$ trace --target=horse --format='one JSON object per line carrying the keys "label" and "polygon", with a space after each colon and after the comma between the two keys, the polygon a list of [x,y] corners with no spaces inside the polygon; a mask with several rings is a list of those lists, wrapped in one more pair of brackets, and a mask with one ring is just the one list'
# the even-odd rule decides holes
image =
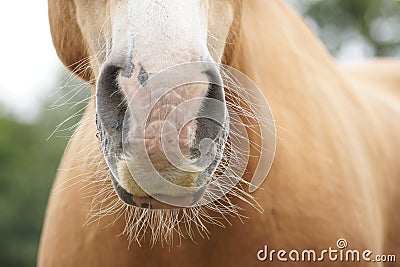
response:
{"label": "horse", "polygon": [[[372,251],[375,255],[400,252],[400,214],[396,211],[400,201],[400,170],[397,154],[400,149],[400,96],[398,72],[400,65],[396,60],[372,60],[362,65],[346,66],[337,64],[303,19],[283,1],[245,0],[191,0],[181,1],[133,0],[71,1],[49,0],[49,18],[54,45],[61,60],[70,71],[91,84],[93,97],[64,155],[48,203],[38,257],[38,266],[253,266],[268,264],[279,267],[287,263],[288,255],[282,254],[281,249],[303,251],[347,248]],[[183,188],[197,188],[210,181],[212,174],[220,171],[215,165],[223,163],[229,140],[223,136],[227,125],[206,120],[187,123],[177,142],[184,152],[195,157],[197,152],[189,147],[199,145],[198,139],[221,137],[214,147],[217,152],[210,172],[188,170],[179,171],[167,164],[165,158],[160,157],[160,130],[157,123],[167,119],[150,119],[151,136],[135,136],[133,123],[123,123],[124,115],[120,113],[123,100],[139,108],[147,104],[146,100],[136,101],[132,92],[149,81],[159,72],[171,66],[198,61],[221,63],[241,71],[255,82],[270,105],[276,125],[277,144],[274,161],[268,177],[258,190],[250,194],[245,185],[241,192],[207,206],[220,207],[220,212],[187,205],[187,195],[194,204],[206,195],[198,192],[164,191],[155,184],[145,184],[151,194],[182,202],[182,207],[162,206],[162,201],[153,198],[154,208],[148,202],[150,198],[135,181],[138,175],[150,175],[146,166],[140,166],[141,157],[130,156],[120,163],[121,151],[117,149],[123,133],[144,141],[144,147],[152,151],[149,157],[158,163],[158,169],[170,182]],[[233,104],[232,98],[222,86],[207,86],[193,85],[193,95],[179,91],[156,109],[160,112],[170,103],[176,106],[195,97],[216,99],[225,105]],[[247,184],[259,161],[260,151],[253,147],[240,184]],[[197,74],[210,81],[219,81],[222,73],[211,64],[205,64],[205,69]],[[326,258],[323,263],[328,266],[366,266],[364,261],[346,262]],[[250,141],[259,144],[260,128],[245,125]],[[307,262],[297,258],[296,266],[321,266],[315,257]],[[370,266],[392,266],[396,263],[371,261]],[[201,103],[194,103],[186,112],[197,113]],[[247,110],[250,103],[238,100],[235,105]],[[205,109],[212,109],[212,105],[204,104]],[[222,222],[214,218],[222,214]],[[172,123],[173,131],[180,127]],[[151,95],[147,89],[143,95]],[[131,169],[136,175],[129,175]]]}

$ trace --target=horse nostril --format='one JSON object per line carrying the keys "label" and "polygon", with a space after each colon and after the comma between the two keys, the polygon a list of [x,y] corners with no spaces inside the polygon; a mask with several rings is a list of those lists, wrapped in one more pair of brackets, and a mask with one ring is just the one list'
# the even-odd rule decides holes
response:
{"label": "horse nostril", "polygon": [[117,78],[121,71],[121,68],[115,65],[108,64],[110,65],[106,65],[102,68],[97,84],[97,89],[104,89],[102,91],[98,90],[97,93],[99,95],[106,93],[107,93],[109,97],[115,90],[116,89],[118,89],[117,80]]}
{"label": "horse nostril", "polygon": [[224,102],[225,100],[224,92],[222,86],[222,79],[220,74],[217,69],[214,68],[216,67],[212,67],[203,72],[207,75],[207,76],[209,80],[209,88],[206,97],[209,98],[215,99]]}
{"label": "horse nostril", "polygon": [[118,85],[117,78],[122,69],[115,65],[110,64],[104,66],[97,82],[96,99],[96,103],[98,122],[104,129],[115,145],[121,146],[122,136],[122,130],[123,122],[127,107],[124,103],[124,96]]}
{"label": "horse nostril", "polygon": [[206,96],[204,98],[196,119],[197,123],[197,129],[195,135],[195,140],[193,149],[191,150],[192,154],[192,158],[196,158],[196,165],[200,166],[202,169],[205,168],[204,172],[198,177],[197,185],[202,185],[212,174],[221,160],[227,137],[229,126],[229,117],[226,105],[224,90],[221,77],[216,68],[210,68],[203,72],[208,76],[209,84]]}
{"label": "horse nostril", "polygon": [[228,116],[226,107],[225,96],[222,84],[221,77],[218,71],[214,69],[210,69],[204,72],[208,76],[209,82],[208,90],[206,95],[202,101],[201,107],[197,115],[197,125],[196,138],[197,144],[200,144],[201,140],[205,139],[209,139],[214,140],[219,137],[220,134],[226,125]]}
{"label": "horse nostril", "polygon": [[208,76],[209,83],[207,93],[204,99],[203,99],[201,107],[198,113],[197,124],[198,122],[198,132],[196,132],[196,138],[198,141],[198,143],[205,138],[215,140],[226,125],[227,119],[228,118],[224,90],[222,84],[222,79],[220,74],[215,67],[212,67],[203,72]]}

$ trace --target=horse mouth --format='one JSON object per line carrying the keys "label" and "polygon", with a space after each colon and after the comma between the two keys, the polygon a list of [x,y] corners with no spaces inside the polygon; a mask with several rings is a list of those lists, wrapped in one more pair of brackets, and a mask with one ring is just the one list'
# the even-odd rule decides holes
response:
{"label": "horse mouth", "polygon": [[[160,80],[156,79],[142,82],[143,94],[137,93],[133,99],[128,96],[127,90],[134,88],[127,85],[125,78],[125,91],[123,90],[124,82],[120,68],[112,65],[105,65],[98,80],[96,98],[97,109],[96,121],[104,157],[109,168],[115,191],[120,199],[127,205],[148,209],[173,209],[186,208],[201,205],[204,194],[222,158],[229,129],[229,118],[226,108],[223,87],[213,80],[220,78],[216,70],[198,71],[199,75],[207,78],[207,84],[196,82],[190,85],[186,84],[169,89],[154,103],[149,104],[147,98],[152,96],[149,92],[163,86],[163,81],[173,76],[169,73],[162,75]],[[146,116],[141,116],[145,108],[149,110]],[[187,97],[193,94],[198,97]],[[193,89],[193,93],[187,92]],[[142,126],[139,121],[143,122]]]}
{"label": "horse mouth", "polygon": [[[159,200],[156,198],[149,195],[145,196],[136,196],[128,192],[123,188],[113,179],[114,188],[119,198],[125,203],[129,205],[141,208],[148,209],[161,209],[165,210],[172,209],[176,209],[180,207],[174,205],[168,204],[169,203],[181,203],[188,206],[194,205],[200,200],[198,199],[202,196],[201,192],[196,195],[178,196],[179,197],[173,196],[162,196],[161,199],[168,199],[167,203]],[[155,197],[160,197],[159,195]]]}

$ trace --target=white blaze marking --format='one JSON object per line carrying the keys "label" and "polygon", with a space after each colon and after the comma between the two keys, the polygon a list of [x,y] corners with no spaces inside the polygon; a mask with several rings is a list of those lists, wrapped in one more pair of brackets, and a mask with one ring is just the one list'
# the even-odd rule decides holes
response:
{"label": "white blaze marking", "polygon": [[198,0],[170,0],[166,1],[148,0],[127,0],[129,25],[128,34],[130,40],[128,40],[129,45],[133,47],[132,56],[134,63],[141,63],[148,72],[155,72],[170,66],[176,64],[192,61],[199,61],[201,57],[209,57],[207,46],[207,15],[205,10],[200,4]]}

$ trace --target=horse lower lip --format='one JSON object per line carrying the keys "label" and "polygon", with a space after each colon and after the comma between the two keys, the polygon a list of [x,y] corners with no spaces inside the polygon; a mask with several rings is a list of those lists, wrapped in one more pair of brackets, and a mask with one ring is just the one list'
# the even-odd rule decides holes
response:
{"label": "horse lower lip", "polygon": [[[115,191],[116,191],[118,196],[122,201],[131,206],[142,208],[151,209],[176,209],[192,207],[198,203],[201,198],[203,194],[199,194],[201,190],[204,193],[202,189],[196,193],[183,196],[174,197],[170,196],[160,195],[155,195],[155,197],[149,196],[142,196],[144,197],[135,196],[129,193],[124,189],[120,185],[117,181],[113,179],[113,183]],[[168,203],[165,203],[156,199],[156,198],[160,197]],[[170,203],[176,203],[176,205],[168,204]]]}
{"label": "horse lower lip", "polygon": [[[182,208],[182,207],[170,205],[171,204],[164,203],[152,197],[140,197],[132,196],[132,201],[137,204],[136,205],[137,207],[151,209],[175,209]],[[184,197],[169,197],[172,201],[172,198],[175,202],[177,201],[189,206],[193,201],[193,196],[186,196]]]}

